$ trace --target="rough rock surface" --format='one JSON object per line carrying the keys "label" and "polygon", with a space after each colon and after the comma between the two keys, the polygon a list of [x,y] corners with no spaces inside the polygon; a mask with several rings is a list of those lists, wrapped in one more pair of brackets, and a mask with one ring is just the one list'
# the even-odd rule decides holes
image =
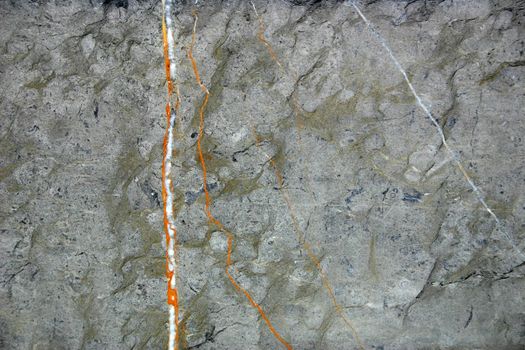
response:
{"label": "rough rock surface", "polygon": [[[523,255],[525,231],[525,108],[524,3],[518,0],[368,1],[360,7],[387,40],[422,97],[439,120],[448,141],[502,223],[498,225],[483,207],[443,146],[435,128],[418,107],[401,74],[352,8],[338,1],[315,1],[306,7],[275,0],[254,2],[266,25],[264,33],[282,68],[257,36],[259,24],[249,1],[199,1],[195,56],[210,94],[203,141],[214,213],[235,235],[232,273],[261,305],[278,331],[296,349],[355,349],[358,345],[332,303],[317,269],[296,234],[303,231],[332,285],[337,300],[368,349],[522,349],[525,345],[525,268]],[[27,1],[0,1],[0,313],[0,349],[163,349],[167,342],[167,316],[160,172],[164,127],[165,84],[160,27],[161,1]],[[226,237],[207,221],[203,208],[202,173],[196,154],[197,111],[204,95],[196,84],[186,53],[191,37],[193,0],[177,8],[179,77],[182,105],[178,118],[175,182],[179,248],[179,274],[185,349],[281,349],[256,310],[233,287],[225,275]],[[283,175],[284,187],[279,187],[274,168]]]}

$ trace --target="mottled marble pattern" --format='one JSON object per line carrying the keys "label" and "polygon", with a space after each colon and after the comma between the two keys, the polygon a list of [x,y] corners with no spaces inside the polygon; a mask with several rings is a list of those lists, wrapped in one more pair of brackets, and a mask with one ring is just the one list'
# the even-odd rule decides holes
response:
{"label": "mottled marble pattern", "polygon": [[[173,177],[178,236],[179,290],[184,325],[182,348],[205,350],[255,350],[283,348],[256,311],[225,275],[227,239],[205,216],[201,166],[196,151],[200,104],[205,96],[196,82],[186,52],[190,45],[194,7],[199,15],[194,53],[203,81],[210,93],[202,143],[214,216],[234,235],[231,270],[235,278],[262,307],[279,333],[297,350],[343,350],[359,348],[341,314],[350,320],[367,349],[522,349],[525,345],[525,134],[525,4],[510,0],[364,1],[359,6],[389,44],[425,104],[431,108],[447,139],[502,224],[497,226],[448,154],[434,125],[422,112],[397,67],[350,5],[337,1],[310,1],[308,6],[277,0],[253,2],[264,23],[263,36],[272,47],[274,58],[259,36],[260,24],[249,1],[202,1],[182,3],[176,11],[178,82],[182,103],[176,131]],[[164,241],[162,222],[161,171],[166,93],[162,46],[160,1],[24,1],[0,1],[0,349],[165,349],[168,341]],[[335,307],[325,280],[329,282],[339,309]]]}

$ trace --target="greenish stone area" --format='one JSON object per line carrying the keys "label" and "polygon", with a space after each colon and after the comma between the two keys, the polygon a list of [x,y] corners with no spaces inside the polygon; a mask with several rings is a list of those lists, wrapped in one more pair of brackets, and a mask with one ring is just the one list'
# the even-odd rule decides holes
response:
{"label": "greenish stone area", "polygon": [[[202,145],[213,214],[233,236],[230,273],[264,311],[279,334],[297,350],[343,350],[360,349],[348,323],[352,324],[366,349],[522,349],[525,345],[524,245],[525,225],[525,155],[523,6],[512,0],[360,1],[359,6],[391,48],[424,104],[430,107],[449,144],[501,223],[488,213],[443,144],[435,126],[422,111],[397,66],[347,1],[253,1],[264,23],[263,34],[276,57],[259,37],[259,21],[249,1],[178,1],[175,10],[177,78],[181,104],[176,117],[173,181],[177,239],[177,283],[181,310],[180,349],[219,350],[284,349],[244,294],[235,288],[226,274],[228,236],[206,217],[201,163],[198,154],[199,110],[204,98],[187,57],[196,10],[199,16],[193,53],[210,96],[205,111]],[[161,1],[0,1],[0,271],[0,349],[166,349],[168,345],[168,315],[161,173],[165,119],[166,88],[161,31]]]}

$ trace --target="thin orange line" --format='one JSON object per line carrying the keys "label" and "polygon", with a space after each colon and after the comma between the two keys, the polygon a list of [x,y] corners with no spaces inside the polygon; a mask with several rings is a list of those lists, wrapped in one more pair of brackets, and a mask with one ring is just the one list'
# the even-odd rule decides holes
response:
{"label": "thin orange line", "polygon": [[[270,164],[274,169],[279,189],[288,208],[294,229],[294,231],[300,244],[302,245],[311,261],[314,263],[320,275],[323,285],[327,291],[337,313],[343,320],[350,330],[354,338],[360,349],[365,349],[363,344],[355,328],[350,320],[345,314],[342,306],[337,302],[333,288],[328,277],[324,271],[317,256],[315,254],[310,244],[306,241],[304,233],[300,227],[290,198],[287,190],[284,188],[283,177],[277,166],[275,160],[267,155],[266,155],[269,159]],[[254,127],[252,129],[256,142],[256,146],[260,147],[260,138],[257,134]]]}
{"label": "thin orange line", "polygon": [[260,41],[266,46],[272,59],[277,63],[280,68],[284,70],[284,69],[282,65],[274,51],[272,46],[266,39],[264,35],[265,27],[264,22],[262,18],[257,12],[255,5],[254,6],[253,2],[251,3],[255,11],[256,15],[258,19],[259,25],[258,35],[257,36],[259,40]]}
{"label": "thin orange line", "polygon": [[162,25],[163,45],[164,56],[165,70],[166,78],[168,85],[168,97],[172,97],[173,90],[172,83],[170,75],[170,64],[168,50],[167,30],[164,17],[163,15],[162,21]]}
{"label": "thin orange line", "polygon": [[[364,349],[364,346],[357,332],[349,318],[345,314],[342,307],[337,301],[330,282],[311,246],[306,240],[305,236],[300,227],[288,193],[283,186],[283,178],[273,158],[269,158],[271,164],[274,168],[279,187],[290,213],[295,232],[298,238],[299,242],[305,249],[309,257],[318,269],[323,284],[327,291],[336,311],[343,320],[350,330],[360,349]],[[271,45],[266,39],[264,35],[264,22],[262,17],[257,12],[255,5],[252,3],[254,10],[259,22],[258,39],[266,46],[271,57],[283,71],[285,70],[274,51]],[[302,151],[302,146],[300,136],[300,130],[303,126],[302,121],[299,117],[299,111],[301,108],[295,96],[293,96],[292,101],[295,116],[299,147]],[[259,146],[260,140],[259,136],[255,133],[255,128],[251,127],[256,139],[256,145]],[[297,80],[297,75],[290,70],[290,74]],[[311,193],[311,188],[309,188]]]}
{"label": "thin orange line", "polygon": [[193,48],[196,40],[195,35],[198,16],[194,13],[195,20],[193,29],[191,45],[188,51],[188,57],[191,61],[196,80],[201,89],[205,94],[204,99],[199,109],[199,131],[197,141],[197,149],[203,175],[203,188],[205,195],[205,212],[209,220],[217,226],[227,237],[227,255],[225,271],[230,281],[234,287],[245,295],[249,302],[259,313],[276,339],[284,345],[287,350],[292,350],[292,346],[287,342],[281,336],[271,323],[267,316],[259,304],[257,304],[247,290],[238,284],[230,273],[229,268],[231,265],[231,257],[233,242],[233,234],[224,227],[222,223],[213,216],[210,209],[211,201],[207,185],[207,171],[201,145],[204,128],[204,111],[208,102],[209,96],[209,92],[205,85],[202,83],[195,58],[193,56]]}

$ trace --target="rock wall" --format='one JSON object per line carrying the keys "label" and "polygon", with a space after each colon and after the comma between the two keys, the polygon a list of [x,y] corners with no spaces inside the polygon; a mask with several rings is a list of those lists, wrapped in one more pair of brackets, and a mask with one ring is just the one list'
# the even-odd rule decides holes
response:
{"label": "rock wall", "polygon": [[[200,107],[203,97],[186,54],[191,42],[194,9],[199,16],[194,55],[209,95],[202,141],[214,216],[234,235],[231,273],[261,307],[277,331],[295,349],[359,349],[353,326],[365,349],[522,349],[525,345],[525,292],[523,240],[525,233],[525,111],[524,3],[520,1],[369,1],[359,5],[391,47],[425,105],[429,105],[449,144],[500,223],[486,210],[445,147],[435,126],[419,107],[404,78],[380,43],[350,5],[339,1],[253,1],[264,24],[263,30],[249,1],[181,1],[176,10],[178,78],[181,106],[177,121],[175,178],[180,303],[183,311],[181,349],[283,349],[258,312],[226,277],[227,236],[205,216],[201,165],[196,154]],[[160,1],[0,1],[0,114],[0,349],[164,349],[167,343],[165,252],[162,225],[161,171],[165,95]]]}

